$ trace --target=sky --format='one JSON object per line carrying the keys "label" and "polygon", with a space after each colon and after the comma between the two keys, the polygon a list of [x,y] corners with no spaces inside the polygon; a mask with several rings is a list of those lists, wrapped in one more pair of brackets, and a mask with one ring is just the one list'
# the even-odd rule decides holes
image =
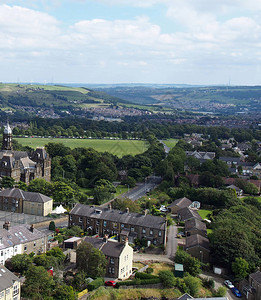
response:
{"label": "sky", "polygon": [[261,85],[261,0],[65,0],[0,0],[0,82],[81,83],[101,84],[134,83],[184,84]]}

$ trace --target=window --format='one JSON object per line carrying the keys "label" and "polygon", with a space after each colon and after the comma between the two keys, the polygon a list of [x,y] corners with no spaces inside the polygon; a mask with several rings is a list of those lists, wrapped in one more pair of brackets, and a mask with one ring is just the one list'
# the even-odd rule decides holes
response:
{"label": "window", "polygon": [[10,288],[6,289],[6,295],[9,295],[10,293]]}
{"label": "window", "polygon": [[161,235],[161,231],[159,231],[158,234],[159,238]]}
{"label": "window", "polygon": [[1,256],[3,256],[3,251],[1,251]]}
{"label": "window", "polygon": [[124,228],[124,224],[121,224],[121,228]]}
{"label": "window", "polygon": [[153,231],[154,230],[150,229],[150,235],[153,235]]}
{"label": "window", "polygon": [[97,226],[101,223],[100,222],[98,219],[96,222],[96,226]]}
{"label": "window", "polygon": [[15,245],[14,252],[17,252],[17,247]]}
{"label": "window", "polygon": [[103,224],[105,228],[107,225],[107,221],[104,221]]}
{"label": "window", "polygon": [[142,233],[146,234],[144,233],[146,233],[146,229],[144,227],[142,230]]}
{"label": "window", "polygon": [[109,267],[109,273],[112,273],[112,269],[113,268]]}
{"label": "window", "polygon": [[134,232],[134,227],[131,227],[131,231]]}
{"label": "window", "polygon": [[114,258],[110,258],[110,264],[114,264]]}
{"label": "window", "polygon": [[19,292],[19,285],[15,285],[13,288],[13,296],[17,295]]}
{"label": "window", "polygon": [[34,247],[36,247],[36,242],[34,242]]}
{"label": "window", "polygon": [[113,266],[111,270],[113,271],[110,273],[114,274],[115,272],[115,268]]}
{"label": "window", "polygon": [[82,223],[83,218],[81,217],[79,217],[79,223]]}
{"label": "window", "polygon": [[87,224],[90,224],[90,219],[87,219]]}
{"label": "window", "polygon": [[24,246],[24,251],[27,251],[27,246]]}
{"label": "window", "polygon": [[72,221],[72,216],[70,214],[70,221]]}
{"label": "window", "polygon": [[1,292],[0,293],[0,299],[4,298],[4,291],[3,291]]}

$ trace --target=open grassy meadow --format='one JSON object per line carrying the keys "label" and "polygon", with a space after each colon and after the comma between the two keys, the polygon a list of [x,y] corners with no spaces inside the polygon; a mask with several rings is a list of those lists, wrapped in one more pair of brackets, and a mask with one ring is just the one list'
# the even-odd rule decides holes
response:
{"label": "open grassy meadow", "polygon": [[178,140],[179,139],[170,139],[166,140],[163,140],[164,144],[166,144],[167,147],[171,148],[175,146],[177,144]]}
{"label": "open grassy meadow", "polygon": [[135,140],[116,140],[94,139],[79,139],[57,138],[15,138],[18,142],[24,146],[28,146],[32,148],[40,147],[44,146],[50,142],[55,143],[62,143],[66,146],[72,148],[82,147],[91,148],[95,149],[96,151],[103,152],[107,151],[108,152],[121,157],[125,155],[134,155],[142,153],[147,150],[147,145],[145,141]]}

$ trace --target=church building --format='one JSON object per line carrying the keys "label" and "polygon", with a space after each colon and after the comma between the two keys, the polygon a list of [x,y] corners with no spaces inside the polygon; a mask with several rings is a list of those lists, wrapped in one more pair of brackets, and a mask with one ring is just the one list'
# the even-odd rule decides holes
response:
{"label": "church building", "polygon": [[52,180],[51,179],[51,160],[49,156],[44,147],[38,147],[33,153],[29,154],[23,151],[14,151],[12,143],[12,130],[9,124],[7,124],[4,129],[3,136],[2,149],[0,152],[0,177],[7,176],[14,178],[16,182],[22,181],[28,184],[32,180],[36,178],[42,178],[48,181]]}

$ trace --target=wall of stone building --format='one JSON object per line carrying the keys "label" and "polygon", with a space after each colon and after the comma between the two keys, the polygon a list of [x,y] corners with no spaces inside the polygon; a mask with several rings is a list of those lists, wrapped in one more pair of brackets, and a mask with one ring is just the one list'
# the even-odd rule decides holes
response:
{"label": "wall of stone building", "polygon": [[[0,210],[5,211],[10,211],[8,212],[14,211],[13,209],[15,208],[15,212],[22,213],[23,211],[22,199],[10,197],[2,197],[1,195],[0,200]],[[14,204],[13,201],[19,201],[18,202],[18,206],[16,206],[16,202]]]}
{"label": "wall of stone building", "polygon": [[43,216],[47,216],[49,213],[50,215],[53,209],[53,200],[52,200],[45,202],[43,205],[43,210],[42,214]]}
{"label": "wall of stone building", "polygon": [[23,244],[22,247],[22,254],[24,253],[29,254],[33,252],[36,254],[45,253],[47,249],[47,237],[42,237],[44,238],[36,239],[38,240],[28,242]]}
{"label": "wall of stone building", "polygon": [[[114,278],[118,278],[119,276],[119,259],[114,257],[109,257],[108,255],[107,260],[108,263],[107,264],[105,277]],[[110,272],[110,269],[111,271],[113,267],[114,269],[114,273]],[[111,263],[111,259],[115,260],[114,261],[114,263]]]}
{"label": "wall of stone building", "polygon": [[[119,273],[118,278],[123,279],[127,279],[132,274],[133,258],[133,248],[126,244],[119,258]],[[124,271],[122,271],[123,269],[124,267]]]}
{"label": "wall of stone building", "polygon": [[23,204],[23,213],[27,214],[36,215],[42,216],[43,214],[43,203],[41,203],[30,201],[24,201]]}

